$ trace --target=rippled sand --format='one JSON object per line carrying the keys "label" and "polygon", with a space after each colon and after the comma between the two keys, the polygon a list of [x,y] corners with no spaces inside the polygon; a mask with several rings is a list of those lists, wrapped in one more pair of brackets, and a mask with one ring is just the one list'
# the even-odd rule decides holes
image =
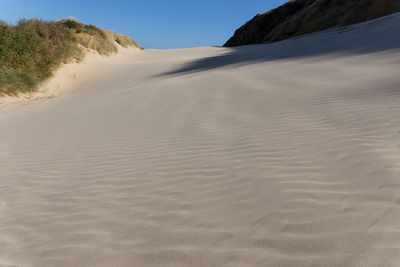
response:
{"label": "rippled sand", "polygon": [[164,51],[150,50],[127,50],[116,56],[88,66],[83,75],[69,84],[69,88],[60,97],[1,107],[0,115],[0,266],[324,266],[400,266],[400,50],[400,15],[395,15],[377,21],[274,44],[231,49],[214,47]]}

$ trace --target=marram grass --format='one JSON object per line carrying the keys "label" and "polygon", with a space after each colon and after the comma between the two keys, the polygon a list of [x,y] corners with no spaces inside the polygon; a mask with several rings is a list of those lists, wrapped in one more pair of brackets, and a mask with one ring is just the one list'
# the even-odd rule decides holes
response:
{"label": "marram grass", "polygon": [[102,55],[108,55],[117,52],[116,42],[123,47],[139,47],[135,40],[129,37],[110,31],[106,31],[92,25],[86,25],[70,18],[57,21],[46,22],[39,19],[20,20],[17,25],[10,25],[0,21],[0,95],[16,95],[22,92],[31,92],[36,90],[41,83],[52,75],[53,71],[63,63],[76,62],[81,61],[84,57],[86,49],[91,49],[96,51]]}

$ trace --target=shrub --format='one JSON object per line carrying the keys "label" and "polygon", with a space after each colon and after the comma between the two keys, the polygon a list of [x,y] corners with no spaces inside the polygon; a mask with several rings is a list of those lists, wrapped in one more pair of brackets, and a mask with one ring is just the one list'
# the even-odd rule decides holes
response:
{"label": "shrub", "polygon": [[117,52],[117,48],[114,42],[118,42],[123,47],[138,46],[136,42],[131,38],[114,33],[115,32],[104,31],[97,27],[92,25],[86,25],[78,21],[70,19],[66,19],[59,21],[46,22],[39,19],[20,20],[17,25],[9,25],[0,21],[0,95],[4,94],[15,95],[21,92],[28,92],[36,90],[39,84],[52,75],[53,71],[63,63],[83,60],[85,49],[91,49],[96,51],[102,55],[108,55]]}

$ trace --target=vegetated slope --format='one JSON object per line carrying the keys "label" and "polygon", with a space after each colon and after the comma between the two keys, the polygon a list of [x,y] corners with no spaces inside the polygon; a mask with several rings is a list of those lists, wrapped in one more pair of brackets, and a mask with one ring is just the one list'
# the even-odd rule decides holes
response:
{"label": "vegetated slope", "polygon": [[394,0],[293,0],[277,8],[255,17],[237,30],[234,35],[223,46],[230,47],[251,44],[258,44],[279,41],[293,37],[327,29],[332,27],[349,25],[373,19],[399,11],[400,11],[400,1]]}
{"label": "vegetated slope", "polygon": [[0,21],[0,95],[15,95],[21,92],[27,92],[36,90],[39,84],[47,78],[51,76],[53,71],[63,63],[83,60],[85,49],[89,49],[97,51],[100,55],[107,55],[117,52],[116,42],[125,47],[139,47],[134,39],[111,31],[106,31],[92,25],[86,25],[70,18],[57,21],[46,22],[39,19],[20,20],[17,25],[9,25]]}

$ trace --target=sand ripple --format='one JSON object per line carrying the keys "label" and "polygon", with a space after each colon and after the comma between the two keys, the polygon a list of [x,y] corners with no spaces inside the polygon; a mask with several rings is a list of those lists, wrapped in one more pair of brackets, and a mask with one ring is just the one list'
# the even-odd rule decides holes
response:
{"label": "sand ripple", "polygon": [[110,59],[108,66],[99,66],[78,84],[81,88],[61,97],[1,110],[0,123],[0,266],[293,266],[400,266],[400,103],[399,52],[328,56],[258,62],[182,75],[154,76],[195,59],[228,51],[220,48],[199,48],[179,51],[147,51]]}

